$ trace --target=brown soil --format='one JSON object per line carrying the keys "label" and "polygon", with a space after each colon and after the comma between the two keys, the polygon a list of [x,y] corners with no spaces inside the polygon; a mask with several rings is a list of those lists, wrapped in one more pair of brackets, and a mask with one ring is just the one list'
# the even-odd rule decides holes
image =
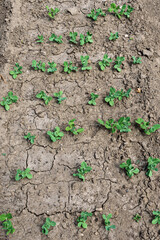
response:
{"label": "brown soil", "polygon": [[[156,158],[160,157],[159,145],[160,141],[160,135],[158,131],[150,136],[143,135],[134,124],[134,120],[141,117],[153,124],[160,122],[159,93],[160,85],[159,76],[160,59],[159,36],[160,9],[159,0],[140,0],[128,1],[135,9],[131,16],[130,20],[123,18],[119,20],[111,14],[107,14],[105,18],[100,18],[95,22],[85,17],[92,8],[101,8],[106,11],[112,1],[76,0],[41,1],[37,0],[0,0],[0,73],[8,83],[0,79],[1,98],[7,95],[8,91],[13,91],[19,98],[18,102],[12,105],[7,113],[2,106],[0,110],[0,172],[0,213],[11,212],[13,216],[13,224],[16,230],[14,234],[6,237],[4,231],[0,230],[0,239],[19,240],[47,240],[71,240],[91,239],[96,240],[158,240],[160,236],[160,226],[150,224],[153,218],[152,211],[160,209],[160,195],[159,191],[160,181],[159,172],[154,172],[152,179],[146,177],[145,172],[148,157],[152,156]],[[112,117],[116,120],[122,116],[130,116],[132,125],[130,133],[112,134],[99,126],[96,122],[98,118],[106,120]],[[77,125],[85,128],[85,132],[77,136],[66,133],[63,138],[55,143],[51,143],[45,132],[52,130],[58,125],[64,131],[68,121],[75,117]],[[62,64],[66,60],[79,65],[81,55],[90,55],[92,70],[88,72],[79,71],[68,75],[63,72]],[[96,64],[103,57],[104,53],[115,59],[118,55],[126,57],[121,74],[108,67],[103,73]],[[104,102],[104,98],[112,85],[117,89],[132,89],[131,97],[118,102],[112,108]],[[93,34],[94,43],[90,45],[78,46],[69,43],[68,38],[70,30],[82,33],[89,31]],[[59,70],[54,74],[50,75],[32,70],[30,66],[34,59],[38,61],[56,61]],[[61,90],[68,99],[59,106],[54,99],[47,105],[34,97],[42,89],[49,95]],[[123,170],[119,169],[119,164],[129,159],[140,168],[140,173],[129,180]],[[86,177],[86,182],[82,182],[73,176],[82,161],[86,161],[93,169]],[[86,230],[77,228],[76,220],[81,211],[93,212],[93,216],[87,220],[88,226]],[[14,177],[18,168],[23,169],[29,166],[34,177],[30,180],[25,179],[15,183]],[[41,234],[41,228],[47,215],[58,224],[49,232],[48,237]],[[101,214],[113,213],[112,224],[116,224],[116,229],[109,232],[105,230]],[[14,79],[8,74],[16,62],[23,66],[23,74]],[[46,11],[46,5],[54,8],[58,6],[61,10],[53,21],[48,18]],[[63,34],[64,44],[51,43],[47,41],[51,33]],[[36,135],[36,142],[31,146],[23,137],[28,131]],[[100,95],[95,106],[87,105],[91,91]],[[119,32],[119,39],[114,42],[109,42],[107,37],[112,32]],[[142,56],[142,65],[131,65],[132,56]],[[45,41],[42,45],[36,43],[37,36],[43,34]],[[143,218],[137,224],[132,218],[138,212]],[[136,92],[137,87],[142,89],[141,93]],[[126,1],[115,1],[120,5]],[[6,156],[1,155],[6,152]]]}

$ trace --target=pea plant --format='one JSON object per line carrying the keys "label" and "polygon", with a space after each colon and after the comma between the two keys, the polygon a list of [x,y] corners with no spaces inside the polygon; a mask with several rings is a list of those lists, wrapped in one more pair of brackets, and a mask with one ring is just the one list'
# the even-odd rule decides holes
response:
{"label": "pea plant", "polygon": [[10,106],[12,103],[16,103],[18,99],[18,98],[15,94],[14,96],[12,91],[10,91],[9,93],[8,91],[8,96],[4,97],[3,98],[3,99],[0,103],[0,105],[4,107],[7,112],[10,108],[9,104]]}
{"label": "pea plant", "polygon": [[87,217],[92,217],[92,213],[85,212],[81,212],[81,216],[79,216],[77,220],[78,224],[78,227],[81,227],[85,229],[87,228],[87,222],[86,224]]}
{"label": "pea plant", "polygon": [[48,11],[48,16],[53,19],[54,19],[55,15],[60,11],[58,8],[53,9],[52,7],[50,10],[48,6],[46,6],[46,8]]}
{"label": "pea plant", "polygon": [[41,61],[37,62],[35,61],[37,60],[33,60],[32,63],[32,68],[34,68],[34,70],[39,70],[43,72],[45,72],[46,68],[45,70],[45,63]]}
{"label": "pea plant", "polygon": [[102,16],[103,17],[107,15],[101,10],[103,9],[98,8],[100,9],[93,10],[95,9],[92,9],[90,14],[87,15],[88,18],[90,18],[95,21],[97,20],[98,16]]}
{"label": "pea plant", "polygon": [[[122,7],[118,6],[117,7],[115,3],[113,3],[110,5],[110,9],[109,7],[108,10],[110,13],[114,13],[120,20],[121,16],[125,15],[127,18],[130,18],[131,11],[132,13],[134,9],[129,5],[128,6],[125,4],[124,3]],[[127,10],[126,8],[127,6]]]}
{"label": "pea plant", "polygon": [[108,231],[110,231],[110,229],[114,229],[117,227],[114,225],[109,225],[111,224],[110,219],[112,218],[112,214],[111,213],[106,216],[104,213],[102,216],[103,220],[104,218],[105,229]]}
{"label": "pea plant", "polygon": [[139,173],[139,169],[138,168],[134,168],[131,163],[131,159],[128,159],[127,161],[121,164],[120,163],[120,168],[125,169],[127,176],[129,176],[130,179],[134,174],[138,174]]}
{"label": "pea plant", "polygon": [[56,222],[50,220],[50,218],[46,218],[46,220],[42,227],[42,232],[43,234],[48,235],[50,227],[52,227],[56,226]]}
{"label": "pea plant", "polygon": [[45,104],[48,105],[48,104],[52,99],[52,97],[51,96],[47,96],[45,92],[43,91],[39,91],[41,92],[37,94],[36,97],[36,98],[44,100]]}
{"label": "pea plant", "polygon": [[15,63],[15,65],[14,70],[10,71],[9,74],[13,77],[11,78],[16,79],[19,74],[23,74],[22,73],[21,69],[22,71],[22,66],[19,65],[19,63]]}
{"label": "pea plant", "polygon": [[157,164],[160,163],[160,159],[151,157],[148,158],[148,163],[146,175],[149,177],[153,176],[152,175],[152,171],[158,171],[158,168],[156,168]]}
{"label": "pea plant", "polygon": [[67,97],[62,97],[63,93],[63,91],[59,91],[58,93],[54,93],[54,97],[57,98],[58,103],[61,104],[61,102],[65,100],[66,98]]}
{"label": "pea plant", "polygon": [[38,35],[37,40],[36,42],[39,43],[43,43],[44,39],[43,35]]}
{"label": "pea plant", "polygon": [[23,137],[25,138],[23,139],[29,140],[31,144],[34,144],[34,141],[36,136],[35,135],[31,135],[31,133],[29,133]]}
{"label": "pea plant", "polygon": [[122,63],[125,59],[125,57],[120,57],[118,56],[115,62],[114,68],[119,72],[121,72],[121,67]]}
{"label": "pea plant", "polygon": [[109,39],[110,41],[114,41],[119,38],[118,32],[117,31],[114,35],[111,31]]}
{"label": "pea plant", "polygon": [[133,64],[141,64],[143,62],[141,60],[143,59],[139,57],[136,58],[135,56],[132,56],[133,62]]}
{"label": "pea plant", "polygon": [[152,220],[152,224],[160,224],[160,211],[153,211],[153,214],[155,218]]}
{"label": "pea plant", "polygon": [[64,133],[60,131],[60,128],[59,127],[55,127],[55,128],[54,132],[48,131],[47,132],[47,136],[48,134],[52,142],[56,142],[56,141],[61,139],[64,135]]}
{"label": "pea plant", "polygon": [[108,66],[109,68],[111,61],[112,63],[112,59],[107,56],[109,55],[105,54],[104,53],[103,60],[102,61],[98,61],[100,62],[98,63],[100,67],[100,68],[102,71],[105,70],[106,66]]}
{"label": "pea plant", "polygon": [[47,70],[48,73],[53,73],[57,71],[57,67],[56,69],[57,64],[53,62],[48,62],[49,68]]}
{"label": "pea plant", "polygon": [[137,214],[133,217],[133,221],[134,220],[137,222],[139,222],[141,218],[142,217],[138,214]]}
{"label": "pea plant", "polygon": [[72,43],[77,44],[77,40],[76,39],[78,35],[78,33],[76,32],[70,32],[69,37],[70,35],[70,40],[68,40]]}
{"label": "pea plant", "polygon": [[0,215],[0,220],[2,223],[3,228],[1,228],[7,231],[7,233],[5,234],[10,235],[8,234],[12,234],[16,231],[15,230],[10,219],[12,219],[12,214],[11,213],[7,213],[7,214],[4,213]]}
{"label": "pea plant", "polygon": [[73,174],[73,176],[78,177],[80,178],[78,179],[83,179],[81,180],[85,181],[85,179],[84,175],[92,170],[93,169],[89,166],[87,164],[84,160],[81,164],[81,165],[80,169],[77,169],[77,172],[79,173]]}
{"label": "pea plant", "polygon": [[30,168],[27,168],[23,171],[19,169],[18,168],[17,173],[15,177],[15,180],[18,181],[25,178],[32,179],[33,176],[32,175],[30,172]]}
{"label": "pea plant", "polygon": [[91,100],[87,103],[90,105],[94,105],[95,106],[96,105],[96,101],[95,100],[100,96],[94,93],[91,93]]}
{"label": "pea plant", "polygon": [[80,44],[81,46],[87,43],[93,43],[92,34],[88,31],[86,36],[82,34],[80,34]]}
{"label": "pea plant", "polygon": [[120,101],[124,97],[128,98],[131,91],[131,89],[128,89],[126,93],[122,88],[120,91],[116,91],[116,89],[112,87],[110,89],[109,96],[106,96],[105,100],[108,104],[109,103],[110,106],[114,106],[114,102],[115,104],[114,100],[117,99]]}
{"label": "pea plant", "polygon": [[87,54],[86,56],[82,56],[80,57],[82,65],[81,71],[82,69],[82,71],[87,70],[91,70],[92,68],[93,67],[89,66],[88,65],[89,56]]}
{"label": "pea plant", "polygon": [[144,121],[142,118],[138,118],[135,122],[137,123],[147,136],[148,135],[149,135],[159,129],[160,129],[160,124],[156,124],[151,127],[149,122]]}
{"label": "pea plant", "polygon": [[74,123],[76,119],[73,119],[68,122],[69,127],[68,125],[65,129],[67,131],[69,131],[75,135],[79,135],[78,134],[83,132],[84,130],[85,129],[81,128],[76,129],[75,124],[76,123]]}
{"label": "pea plant", "polygon": [[111,130],[113,134],[115,131],[116,133],[116,129],[120,131],[121,132],[129,132],[132,130],[128,127],[131,125],[130,121],[130,117],[121,117],[117,122],[112,119],[110,119],[107,121],[106,122],[106,123],[100,119],[98,119],[98,123],[100,124],[109,130]]}
{"label": "pea plant", "polygon": [[69,75],[72,71],[76,71],[79,69],[77,67],[72,65],[72,61],[68,62],[65,61],[63,64],[64,66],[64,72],[68,73]]}
{"label": "pea plant", "polygon": [[49,39],[49,41],[55,42],[59,44],[64,42],[62,40],[62,35],[58,36],[54,34],[53,33]]}

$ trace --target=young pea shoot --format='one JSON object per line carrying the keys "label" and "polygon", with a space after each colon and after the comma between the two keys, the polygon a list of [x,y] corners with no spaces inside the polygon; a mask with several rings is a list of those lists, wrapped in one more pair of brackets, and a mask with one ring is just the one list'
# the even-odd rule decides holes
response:
{"label": "young pea shoot", "polygon": [[42,70],[40,71],[45,72],[46,68],[45,70],[45,63],[41,61],[37,62],[35,61],[37,60],[33,60],[32,62],[32,66],[34,69],[35,70]]}
{"label": "young pea shoot", "polygon": [[69,127],[68,125],[65,129],[67,131],[69,131],[75,135],[79,135],[78,134],[83,132],[85,130],[82,128],[76,129],[75,124],[76,123],[74,123],[76,119],[73,119],[68,122]]}
{"label": "young pea shoot", "polygon": [[52,97],[51,96],[47,96],[45,92],[43,91],[42,91],[36,95],[36,98],[44,100],[45,104],[48,105],[48,104],[52,99]]}
{"label": "young pea shoot", "polygon": [[109,68],[111,61],[112,63],[112,59],[110,57],[109,59],[107,54],[104,54],[103,59],[102,61],[99,61],[99,64],[100,68],[102,71],[105,70],[106,66],[108,66]]}
{"label": "young pea shoot", "polygon": [[77,44],[76,38],[78,34],[76,33],[78,32],[70,32],[69,37],[70,35],[70,40],[68,40],[72,43]]}
{"label": "young pea shoot", "polygon": [[145,122],[142,118],[138,118],[135,122],[139,125],[141,129],[143,129],[146,135],[149,135],[159,129],[160,129],[160,124],[156,124],[151,127],[149,122]]}
{"label": "young pea shoot", "polygon": [[107,215],[107,216],[103,214],[102,217],[104,219],[105,229],[108,231],[110,231],[110,229],[114,229],[117,227],[114,225],[109,225],[111,224],[110,221],[111,217],[112,219],[112,214],[111,213]]}
{"label": "young pea shoot", "polygon": [[152,224],[160,224],[160,211],[153,211],[153,214],[155,218],[152,220]]}
{"label": "young pea shoot", "polygon": [[133,8],[129,5],[127,7],[127,11],[125,13],[124,11],[124,15],[128,18],[130,18],[131,11],[132,13],[134,9],[135,8]]}
{"label": "young pea shoot", "polygon": [[121,65],[122,63],[125,59],[125,57],[120,57],[118,56],[115,62],[114,68],[119,72],[121,72]]}
{"label": "young pea shoot", "polygon": [[80,178],[78,179],[83,179],[81,180],[85,181],[84,173],[85,174],[91,171],[93,169],[89,166],[88,166],[86,162],[84,160],[81,164],[81,165],[80,169],[77,169],[77,172],[79,173],[73,174],[73,176],[78,177]]}
{"label": "young pea shoot", "polygon": [[160,159],[151,157],[148,158],[148,163],[146,175],[149,177],[153,176],[152,175],[152,171],[158,171],[158,168],[156,168],[157,164],[160,163]]}
{"label": "young pea shoot", "polygon": [[119,38],[118,32],[117,31],[114,35],[111,31],[109,39],[110,41],[114,41]]}
{"label": "young pea shoot", "polygon": [[60,11],[58,8],[53,9],[52,7],[50,10],[48,6],[46,6],[46,8],[48,11],[48,16],[53,19],[54,19],[55,15]]}
{"label": "young pea shoot", "polygon": [[49,41],[55,42],[59,44],[64,42],[62,40],[62,35],[58,36],[54,34],[53,33],[49,39]]}
{"label": "young pea shoot", "polygon": [[138,214],[137,214],[133,217],[133,221],[134,220],[137,222],[139,222],[141,218],[142,217]]}
{"label": "young pea shoot", "polygon": [[105,101],[108,102],[110,106],[114,106],[114,100],[117,99],[120,101],[120,99],[121,101],[123,97],[127,97],[128,98],[131,91],[131,89],[128,89],[127,92],[124,92],[122,88],[120,91],[116,91],[116,89],[112,87],[111,86],[109,96],[106,96]]}
{"label": "young pea shoot", "polygon": [[61,104],[61,102],[65,100],[66,98],[67,97],[62,97],[63,93],[63,91],[59,91],[58,93],[54,93],[54,97],[57,98],[58,103]]}
{"label": "young pea shoot", "polygon": [[94,105],[95,106],[96,105],[96,101],[95,100],[100,96],[94,93],[91,93],[91,100],[87,103],[90,105]]}
{"label": "young pea shoot", "polygon": [[87,54],[86,56],[82,56],[80,57],[82,65],[81,71],[82,69],[82,71],[87,70],[91,70],[92,68],[93,67],[89,66],[88,65],[89,56]]}
{"label": "young pea shoot", "polygon": [[64,135],[64,133],[60,131],[60,128],[59,127],[55,127],[55,128],[54,132],[48,131],[47,132],[47,136],[48,134],[52,142],[56,142],[56,141],[61,139]]}
{"label": "young pea shoot", "polygon": [[52,227],[56,226],[56,223],[55,222],[50,220],[50,218],[46,218],[46,221],[42,227],[42,233],[46,235],[48,235],[50,227]]}
{"label": "young pea shoot", "polygon": [[87,43],[93,43],[92,34],[88,31],[86,36],[82,34],[80,34],[80,44],[81,46]]}
{"label": "young pea shoot", "polygon": [[92,213],[85,212],[81,212],[81,216],[79,216],[77,220],[78,224],[78,227],[81,227],[85,229],[87,228],[87,222],[86,224],[87,217],[92,217]]}
{"label": "young pea shoot", "polygon": [[47,70],[48,73],[53,73],[57,71],[57,67],[56,69],[57,64],[53,62],[48,62],[49,68]]}
{"label": "young pea shoot", "polygon": [[135,56],[132,56],[133,62],[133,64],[141,64],[143,62],[141,60],[143,59],[139,57],[136,58]]}
{"label": "young pea shoot", "polygon": [[16,79],[19,74],[23,74],[22,73],[21,69],[22,71],[22,66],[19,65],[19,63],[15,63],[15,65],[14,70],[9,72],[10,75],[12,75],[12,78],[15,79]]}
{"label": "young pea shoot", "polygon": [[106,122],[106,123],[100,119],[98,119],[98,123],[105,127],[107,129],[112,131],[112,133],[116,132],[116,129],[120,131],[121,132],[129,132],[132,130],[128,127],[131,125],[130,121],[130,117],[121,117],[117,122],[112,119],[110,119],[107,121]]}
{"label": "young pea shoot", "polygon": [[37,39],[39,39],[35,42],[39,43],[43,43],[44,39],[43,35],[38,35]]}
{"label": "young pea shoot", "polygon": [[33,176],[32,175],[30,172],[30,168],[27,168],[23,171],[19,169],[18,168],[17,173],[15,177],[15,180],[18,181],[25,178],[32,179]]}
{"label": "young pea shoot", "polygon": [[68,73],[69,75],[72,71],[76,71],[79,69],[77,67],[72,65],[72,61],[68,62],[65,61],[63,64],[64,66],[64,72]]}
{"label": "young pea shoot", "polygon": [[0,220],[2,223],[3,228],[1,228],[7,231],[7,233],[5,234],[10,235],[8,234],[13,234],[15,232],[15,228],[14,230],[12,223],[10,219],[12,219],[12,214],[10,213],[6,213],[8,214],[1,214],[0,216]]}
{"label": "young pea shoot", "polygon": [[90,18],[95,21],[97,20],[98,16],[102,16],[103,17],[107,15],[101,10],[103,9],[98,8],[100,9],[93,10],[95,9],[92,9],[90,14],[87,15],[88,18]]}
{"label": "young pea shoot", "polygon": [[[130,18],[130,16],[131,12],[134,10],[129,4],[128,6],[125,4],[124,3],[122,7],[118,6],[117,7],[115,3],[113,3],[110,5],[110,9],[109,7],[108,10],[110,13],[113,13],[120,19],[122,15],[124,15],[128,18]],[[127,6],[127,11],[126,8]],[[126,13],[125,11],[126,10]]]}
{"label": "young pea shoot", "polygon": [[31,144],[34,144],[34,141],[36,136],[35,135],[31,135],[29,132],[28,134],[24,136],[24,140],[25,139],[29,140]]}
{"label": "young pea shoot", "polygon": [[9,104],[10,106],[12,103],[16,103],[18,99],[18,98],[15,94],[14,96],[12,91],[10,91],[9,93],[8,91],[8,96],[4,97],[3,98],[3,99],[0,103],[0,105],[4,107],[7,112],[10,108]]}
{"label": "young pea shoot", "polygon": [[134,168],[131,163],[131,159],[128,159],[127,161],[121,164],[120,163],[120,168],[124,169],[123,168],[126,170],[127,177],[128,175],[130,179],[134,174],[138,174],[139,173],[139,169],[138,168]]}

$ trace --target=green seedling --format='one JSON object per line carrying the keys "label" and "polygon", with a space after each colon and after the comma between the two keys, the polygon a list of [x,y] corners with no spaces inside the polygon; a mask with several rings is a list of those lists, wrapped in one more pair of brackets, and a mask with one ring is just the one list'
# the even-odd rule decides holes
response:
{"label": "green seedling", "polygon": [[137,222],[139,222],[141,218],[142,217],[138,214],[137,214],[133,217],[133,221],[134,220]]}
{"label": "green seedling", "polygon": [[59,44],[64,42],[62,40],[62,35],[58,36],[54,34],[53,33],[49,39],[49,41],[55,42]]}
{"label": "green seedling", "polygon": [[40,71],[45,72],[46,68],[45,70],[45,63],[41,61],[37,62],[35,61],[37,60],[33,60],[32,62],[32,66],[34,69],[35,70],[42,70]]}
{"label": "green seedling", "polygon": [[19,169],[18,168],[17,173],[15,177],[15,180],[18,181],[25,178],[32,179],[33,176],[32,175],[30,172],[30,168],[27,168],[23,171]]}
{"label": "green seedling", "polygon": [[6,156],[6,153],[2,153],[2,156]]}
{"label": "green seedling", "polygon": [[141,59],[143,58],[137,57],[137,58],[134,56],[132,56],[133,62],[133,64],[138,64],[142,63]]}
{"label": "green seedling", "polygon": [[49,135],[52,142],[56,142],[56,141],[61,139],[64,135],[64,133],[60,131],[60,128],[59,127],[55,127],[55,128],[54,132],[48,131],[47,130],[47,135]]}
{"label": "green seedling", "polygon": [[57,64],[53,62],[48,62],[49,68],[47,70],[48,73],[53,73],[57,71],[57,67],[56,69]]}
{"label": "green seedling", "polygon": [[50,218],[46,218],[46,221],[42,227],[42,233],[46,235],[48,235],[50,227],[52,227],[56,226],[56,223],[55,222],[50,220]]}
{"label": "green seedling", "polygon": [[160,224],[160,211],[153,211],[153,215],[156,217],[152,220],[152,224]]}
{"label": "green seedling", "polygon": [[112,131],[113,134],[116,130],[116,129],[120,131],[121,132],[129,132],[132,130],[128,127],[131,125],[130,121],[130,117],[122,117],[117,121],[119,122],[117,122],[112,119],[108,119],[110,120],[106,121],[106,123],[100,119],[98,119],[98,123],[100,123],[102,125],[106,128]]}
{"label": "green seedling", "polygon": [[81,165],[80,169],[77,169],[77,172],[79,173],[73,174],[73,176],[78,177],[80,178],[78,179],[83,179],[81,180],[85,181],[84,173],[85,174],[91,171],[93,169],[91,167],[87,165],[87,163],[83,161],[81,164]]}
{"label": "green seedling", "polygon": [[67,72],[69,75],[72,71],[76,71],[79,69],[77,67],[72,65],[72,61],[68,62],[65,61],[63,65],[64,65],[64,72]]}
{"label": "green seedling", "polygon": [[127,11],[125,13],[124,11],[124,15],[128,18],[130,18],[131,11],[132,13],[134,9],[135,8],[133,8],[129,5],[127,7]]}
{"label": "green seedling", "polygon": [[149,157],[148,159],[148,163],[146,175],[149,177],[153,176],[152,175],[152,171],[158,171],[158,168],[156,168],[157,164],[160,163],[160,159],[156,158]]}
{"label": "green seedling", "polygon": [[82,34],[80,34],[80,45],[83,45],[87,43],[93,43],[92,34],[88,31],[86,36]]}
{"label": "green seedling", "polygon": [[138,118],[135,122],[139,125],[140,125],[140,128],[143,129],[146,135],[149,135],[159,129],[160,129],[160,124],[156,124],[151,127],[149,125],[151,124],[149,122],[145,122],[142,118]]}
{"label": "green seedling", "polygon": [[61,10],[57,8],[53,9],[52,7],[50,10],[48,6],[46,6],[46,8],[48,11],[48,16],[53,19],[54,19],[55,15]]}
{"label": "green seedling", "polygon": [[[129,5],[127,6],[128,5],[124,4],[123,5],[120,9],[120,6],[116,6],[115,2],[114,4],[113,2],[110,7],[109,9],[108,7],[108,11],[111,13],[113,13],[120,19],[122,15],[124,15],[128,18],[130,18],[130,15],[131,13],[134,9]],[[127,11],[126,8],[126,7],[127,7]],[[126,12],[124,11],[126,10]]]}
{"label": "green seedling", "polygon": [[87,15],[88,18],[90,18],[95,21],[97,20],[98,16],[102,16],[103,17],[107,15],[101,10],[103,9],[98,8],[100,9],[93,10],[95,9],[92,9],[90,14]]}
{"label": "green seedling", "polygon": [[111,217],[112,219],[112,214],[108,214],[107,216],[103,214],[102,217],[104,220],[105,225],[105,229],[108,231],[110,231],[110,229],[114,229],[117,227],[114,225],[109,225],[111,224],[110,221]]}
{"label": "green seedling", "polygon": [[15,63],[15,65],[14,70],[9,72],[10,75],[12,75],[13,79],[16,79],[19,74],[22,74],[22,70],[21,72],[22,68],[23,67],[18,64],[19,63]]}
{"label": "green seedling", "polygon": [[119,72],[121,72],[121,65],[122,63],[125,59],[125,57],[120,57],[118,56],[115,62],[114,68]]}
{"label": "green seedling", "polygon": [[41,99],[43,99],[46,105],[52,100],[52,97],[51,96],[47,96],[45,92],[44,94],[44,91],[42,91],[36,95],[36,98]]}
{"label": "green seedling", "polygon": [[12,214],[10,213],[6,213],[8,214],[1,214],[0,216],[0,220],[2,223],[3,228],[1,228],[7,231],[6,235],[7,234],[8,236],[11,232],[12,235],[15,231],[15,229],[13,227],[12,223],[10,219],[12,219]]}
{"label": "green seedling", "polygon": [[10,108],[9,104],[10,106],[12,103],[16,103],[18,99],[19,98],[15,95],[14,97],[13,92],[9,91],[11,92],[8,92],[8,96],[4,97],[3,98],[3,99],[0,103],[1,106],[5,106],[4,107],[7,112]]}
{"label": "green seedling", "polygon": [[88,65],[89,56],[87,54],[86,56],[82,56],[80,57],[82,65],[81,71],[82,69],[82,71],[87,70],[91,70],[92,68],[93,67],[89,66]]}
{"label": "green seedling", "polygon": [[73,119],[68,122],[69,127],[68,125],[65,129],[67,131],[69,131],[75,135],[79,135],[78,134],[83,132],[85,130],[82,128],[76,129],[75,124],[74,123],[76,119]]}
{"label": "green seedling", "polygon": [[110,41],[114,41],[119,38],[118,32],[117,31],[114,35],[111,31],[109,39]]}
{"label": "green seedling", "polygon": [[87,222],[86,224],[87,217],[92,217],[92,213],[85,212],[81,212],[81,216],[80,217],[79,216],[77,220],[78,224],[78,227],[81,227],[85,229],[87,228]]}
{"label": "green seedling", "polygon": [[43,35],[38,35],[37,39],[39,39],[35,42],[39,43],[43,43],[44,39]]}
{"label": "green seedling", "polygon": [[111,61],[112,63],[112,59],[110,57],[109,59],[107,54],[104,54],[103,59],[102,61],[99,61],[99,65],[101,70],[103,71],[106,67],[107,65],[109,68]]}
{"label": "green seedling", "polygon": [[28,134],[24,136],[24,138],[29,140],[31,144],[34,144],[34,140],[36,136],[34,135],[32,136],[29,132]]}
{"label": "green seedling", "polygon": [[114,100],[117,99],[120,101],[120,99],[121,101],[123,97],[127,97],[128,98],[131,91],[131,89],[128,89],[127,92],[124,92],[122,88],[120,91],[116,91],[116,89],[112,87],[110,89],[109,96],[106,96],[105,101],[109,103],[110,106],[114,106]]}
{"label": "green seedling", "polygon": [[99,96],[99,95],[92,93],[91,94],[91,100],[87,103],[90,105],[94,105],[95,106],[96,105],[96,101],[95,101]]}
{"label": "green seedling", "polygon": [[78,32],[70,32],[69,37],[70,35],[70,40],[69,41],[75,44],[77,44],[76,38],[78,34],[76,33]]}
{"label": "green seedling", "polygon": [[138,168],[134,168],[131,163],[131,159],[128,159],[127,161],[121,164],[120,163],[120,168],[124,169],[123,168],[126,170],[127,177],[128,175],[130,179],[134,174],[138,174],[139,173],[139,169]]}
{"label": "green seedling", "polygon": [[54,93],[54,97],[57,98],[58,103],[61,104],[61,102],[65,100],[66,98],[67,97],[63,97],[62,99],[63,91],[59,91],[58,93]]}

